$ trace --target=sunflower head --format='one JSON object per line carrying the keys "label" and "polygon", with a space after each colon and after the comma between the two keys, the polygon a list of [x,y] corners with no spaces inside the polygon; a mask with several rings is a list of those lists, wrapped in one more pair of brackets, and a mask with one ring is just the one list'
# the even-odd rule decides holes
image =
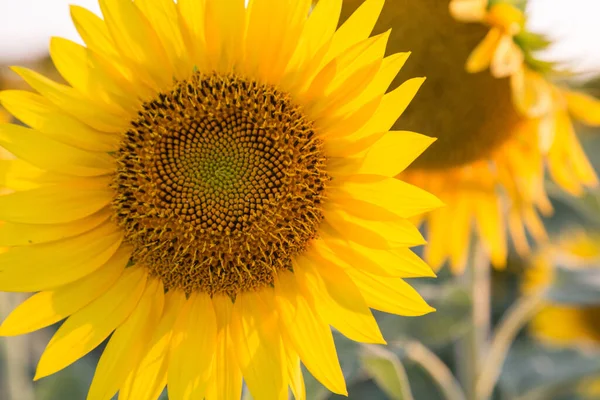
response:
{"label": "sunflower head", "polygon": [[[388,53],[410,49],[413,55],[397,78],[399,82],[419,70],[428,76],[427,82],[403,115],[395,124],[396,129],[417,130],[438,139],[399,177],[437,194],[448,206],[426,215],[428,241],[427,260],[436,267],[441,267],[448,259],[454,271],[460,273],[466,265],[468,247],[474,230],[495,266],[505,265],[509,235],[519,254],[525,255],[529,250],[528,235],[541,242],[547,238],[539,213],[548,215],[553,211],[544,187],[546,171],[563,188],[573,195],[581,195],[587,187],[597,185],[597,178],[578,141],[571,121],[572,117],[594,125],[600,124],[600,104],[592,98],[552,84],[553,64],[537,60],[534,55],[550,43],[545,38],[528,30],[524,1],[498,0],[388,1],[374,30],[381,33],[389,25],[394,26],[387,48]],[[344,12],[348,15],[359,5],[358,0],[344,2]]]}
{"label": "sunflower head", "polygon": [[119,399],[156,400],[166,385],[172,400],[239,398],[243,378],[256,400],[284,398],[290,386],[297,399],[305,398],[300,362],[322,383],[337,394],[346,392],[329,325],[355,341],[384,343],[370,308],[414,317],[433,310],[402,278],[435,275],[409,248],[425,241],[410,219],[442,204],[433,195],[395,178],[434,141],[413,131],[390,131],[421,85],[424,78],[413,78],[387,92],[409,54],[384,55],[390,31],[370,36],[384,3],[380,0],[367,0],[338,28],[342,0],[323,0],[313,8],[310,0],[191,0],[100,0],[103,19],[80,7],[71,7],[73,20],[86,46],[54,37],[49,51],[66,84],[57,83],[28,69],[14,68],[37,93],[14,91],[0,92],[0,102],[25,125],[0,124],[0,144],[17,157],[8,164],[7,186],[12,192],[0,197],[0,291],[37,292],[6,319],[0,328],[1,335],[19,335],[67,319],[51,340],[38,365],[36,379],[65,368],[111,336],[98,365],[88,400],[106,400],[119,391]]}
{"label": "sunflower head", "polygon": [[330,180],[327,170],[323,142],[316,134],[314,125],[289,95],[270,85],[232,75],[204,75],[198,72],[185,81],[176,84],[170,93],[158,95],[158,99],[145,105],[125,134],[117,154],[118,167],[112,186],[116,194],[113,205],[117,220],[126,234],[125,239],[134,246],[133,260],[148,266],[152,274],[162,279],[166,289],[235,295],[241,291],[257,290],[273,285],[274,272],[292,270],[291,260],[306,250],[309,241],[316,238],[323,216],[324,191]]}

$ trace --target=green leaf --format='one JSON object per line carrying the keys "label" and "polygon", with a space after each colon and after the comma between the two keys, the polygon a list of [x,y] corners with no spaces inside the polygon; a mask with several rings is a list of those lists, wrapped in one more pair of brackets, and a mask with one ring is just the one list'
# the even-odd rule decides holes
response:
{"label": "green leaf", "polygon": [[545,49],[553,42],[546,37],[546,36],[539,34],[527,31],[523,31],[515,36],[514,40],[519,46],[528,51],[536,51]]}
{"label": "green leaf", "polygon": [[398,357],[392,352],[380,346],[370,346],[364,346],[364,350],[361,356],[362,365],[367,373],[392,400],[414,400],[410,390],[410,386],[406,372]]}

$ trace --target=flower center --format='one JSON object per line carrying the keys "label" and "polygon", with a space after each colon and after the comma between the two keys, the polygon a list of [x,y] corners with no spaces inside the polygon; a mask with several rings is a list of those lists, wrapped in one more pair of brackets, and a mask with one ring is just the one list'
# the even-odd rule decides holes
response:
{"label": "flower center", "polygon": [[[449,11],[449,0],[411,0],[407,1],[387,1],[373,34],[380,33],[392,27],[387,54],[412,50],[411,56],[391,87],[415,76],[426,76],[427,80],[393,129],[400,130],[411,130],[438,138],[409,168],[416,169],[439,169],[463,165],[487,157],[513,134],[519,118],[512,104],[509,79],[499,79],[492,77],[488,71],[472,74],[465,72],[465,64],[469,55],[488,32],[488,28],[478,23],[465,23],[454,20]],[[363,0],[349,0],[344,2],[344,16],[346,17],[361,4]]]}
{"label": "flower center", "polygon": [[328,177],[322,141],[316,137],[313,126],[287,95],[268,85],[234,76],[206,75],[196,73],[190,79],[177,83],[172,91],[146,103],[125,134],[117,155],[118,167],[113,186],[116,192],[113,205],[118,223],[124,228],[127,242],[133,246],[133,261],[145,265],[153,275],[161,279],[167,289],[175,288],[190,292],[224,293],[233,296],[240,292],[260,289],[273,283],[274,274],[279,270],[291,269],[291,258],[304,250],[309,240],[315,238],[322,218],[321,206]]}

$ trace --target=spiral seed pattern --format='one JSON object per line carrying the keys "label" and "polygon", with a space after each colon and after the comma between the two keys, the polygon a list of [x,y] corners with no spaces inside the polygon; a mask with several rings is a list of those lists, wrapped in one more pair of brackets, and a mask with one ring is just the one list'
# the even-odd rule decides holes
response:
{"label": "spiral seed pattern", "polygon": [[206,75],[196,73],[190,79],[178,83],[170,93],[160,94],[155,100],[145,103],[137,118],[125,134],[117,156],[118,166],[113,185],[116,194],[113,204],[117,221],[126,231],[126,241],[133,246],[133,261],[147,266],[151,274],[160,278],[167,289],[175,288],[190,292],[224,293],[233,296],[240,292],[260,289],[273,283],[274,275],[278,270],[291,269],[291,258],[305,249],[308,242],[315,237],[322,218],[321,207],[328,179],[322,141],[315,134],[313,125],[287,95],[271,86],[234,76]]}

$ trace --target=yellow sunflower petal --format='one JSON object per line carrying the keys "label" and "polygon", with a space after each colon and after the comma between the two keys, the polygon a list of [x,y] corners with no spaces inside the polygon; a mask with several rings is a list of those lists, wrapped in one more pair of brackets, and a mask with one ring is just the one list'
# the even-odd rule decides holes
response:
{"label": "yellow sunflower petal", "polygon": [[425,258],[430,265],[437,271],[447,259],[449,251],[449,242],[447,239],[447,229],[452,209],[450,204],[448,206],[431,212],[428,216],[427,232],[428,240],[428,244],[424,250]]}
{"label": "yellow sunflower petal", "polygon": [[325,119],[341,107],[359,97],[369,85],[380,69],[390,31],[388,31],[358,43],[347,50],[324,67],[315,78],[306,95],[307,99],[313,104],[307,108],[307,114],[318,121]]}
{"label": "yellow sunflower petal", "polygon": [[0,327],[0,336],[15,336],[35,331],[51,325],[69,316],[83,308],[97,298],[113,285],[121,275],[130,258],[131,249],[127,247],[121,247],[106,264],[96,271],[79,280],[51,291],[46,291],[35,294],[20,305],[6,318]]}
{"label": "yellow sunflower petal", "polygon": [[394,177],[403,171],[437,139],[409,131],[390,131],[368,149],[363,161],[360,167],[356,173],[381,175],[390,177]]}
{"label": "yellow sunflower petal", "polygon": [[371,247],[377,249],[389,249],[395,247],[400,247],[413,246],[425,244],[425,240],[416,227],[410,221],[403,219],[387,220],[383,221],[362,219],[340,210],[337,209],[333,210],[324,210],[325,221],[335,229],[340,237],[346,238],[367,247]]}
{"label": "yellow sunflower petal", "polygon": [[341,158],[350,157],[363,152],[371,147],[388,132],[381,132],[353,141],[347,140],[344,138],[337,140],[328,138],[325,144],[325,147],[328,155],[333,158]]}
{"label": "yellow sunflower petal", "polygon": [[43,97],[34,93],[22,91],[2,91],[0,95],[0,101],[6,109],[10,111],[20,121],[58,141],[84,150],[93,151],[108,152],[118,150],[120,136],[99,132],[63,112]]}
{"label": "yellow sunflower petal", "polygon": [[529,254],[531,249],[525,231],[525,225],[521,214],[518,208],[509,212],[508,221],[508,226],[511,238],[516,251],[521,257],[527,257]]}
{"label": "yellow sunflower petal", "polygon": [[204,22],[205,26],[206,50],[213,69],[226,73],[230,71],[233,66],[240,63],[244,53],[244,43],[243,43],[246,21],[246,12],[244,0],[223,0],[219,1],[206,1],[205,18]]}
{"label": "yellow sunflower petal", "polygon": [[141,74],[146,84],[153,86],[157,91],[168,88],[172,83],[172,78],[174,74],[173,67],[156,33],[146,18],[140,11],[136,4],[130,1],[108,0],[99,0],[100,7],[107,27],[113,39],[114,44],[123,59],[128,60],[135,68],[135,72]]}
{"label": "yellow sunflower petal", "polygon": [[65,181],[65,176],[43,170],[32,165],[20,159],[4,159],[0,161],[0,187],[11,190],[20,191],[35,189],[44,186]]}
{"label": "yellow sunflower petal", "polygon": [[246,39],[246,59],[244,63],[244,68],[260,77],[266,82],[273,84],[279,83],[292,56],[297,47],[304,26],[304,22],[309,12],[311,4],[311,0],[302,0],[296,1],[284,0],[276,2],[268,0],[251,0],[248,6],[248,29]]}
{"label": "yellow sunflower petal", "polygon": [[204,30],[205,12],[205,0],[178,0],[176,4],[183,37],[191,57],[192,63],[197,66],[199,70],[204,70],[208,68],[208,64],[206,52],[205,34]]}
{"label": "yellow sunflower petal", "polygon": [[159,320],[164,304],[164,289],[161,281],[154,279],[150,279],[137,305],[126,320],[116,329],[107,344],[98,363],[88,394],[87,400],[102,400],[111,399],[125,382],[129,374],[137,365],[142,358],[152,336],[152,332]]}
{"label": "yellow sunflower petal", "polygon": [[325,235],[326,241],[315,241],[315,250],[325,258],[330,258],[334,254],[346,263],[353,268],[359,269],[372,274],[382,276],[406,278],[417,277],[435,277],[435,275],[427,263],[407,248],[397,248],[386,250],[375,249],[362,246],[356,243]]}
{"label": "yellow sunflower petal", "polygon": [[187,400],[202,399],[206,393],[215,351],[216,341],[216,318],[210,297],[204,293],[193,293],[181,310],[175,325],[171,343],[168,376],[168,386],[169,396],[176,399]]}
{"label": "yellow sunflower petal", "polygon": [[68,318],[54,335],[40,359],[35,376],[36,380],[54,373],[68,366],[91,351],[112,333],[133,311],[137,305],[146,285],[146,278],[147,274],[145,269],[135,267],[126,269],[119,281],[100,297],[84,308]]}
{"label": "yellow sunflower petal", "polygon": [[[91,215],[108,205],[112,199],[113,193],[107,188],[108,184],[104,179],[84,181],[69,181],[50,186],[0,196],[0,219],[16,223],[43,224],[57,224],[68,223]],[[47,212],[52,209],[52,213]]]}
{"label": "yellow sunflower petal", "polygon": [[384,58],[379,70],[373,79],[361,94],[360,97],[346,105],[342,106],[336,113],[343,114],[355,112],[359,108],[376,98],[385,94],[402,67],[406,62],[410,54],[408,51],[404,53],[397,53]]}
{"label": "yellow sunflower petal", "polygon": [[400,117],[410,103],[425,80],[425,78],[413,78],[402,83],[399,87],[384,95],[382,101],[374,115],[367,124],[353,133],[348,139],[355,140],[375,133],[388,131]]}
{"label": "yellow sunflower petal", "polygon": [[15,155],[40,168],[68,175],[81,176],[85,177],[105,175],[112,173],[115,168],[114,158],[104,153],[94,153],[79,149],[56,141],[37,131],[12,124],[0,125],[0,145]]}
{"label": "yellow sunflower petal", "polygon": [[538,117],[546,113],[551,112],[553,101],[552,90],[550,85],[546,79],[539,73],[530,71],[526,68],[521,68],[511,75],[511,88],[513,101],[518,111],[528,116],[534,117]]}
{"label": "yellow sunflower petal", "polygon": [[54,224],[46,225],[26,224],[7,222],[0,222],[0,246],[19,246],[44,243],[61,240],[87,232],[97,227],[108,219],[112,215],[107,210],[103,210],[88,217],[65,224]]}
{"label": "yellow sunflower petal", "polygon": [[163,315],[157,324],[147,352],[136,369],[132,371],[126,382],[119,392],[119,400],[157,400],[167,384],[168,352],[174,325],[178,314],[186,299],[184,293],[179,291],[171,291],[165,294],[164,309]]}
{"label": "yellow sunflower petal", "polygon": [[179,28],[179,17],[176,2],[159,0],[136,0],[135,3],[146,18],[150,23],[158,36],[174,70],[176,79],[186,79],[193,72],[193,64],[181,31]]}
{"label": "yellow sunflower petal", "polygon": [[486,16],[486,21],[489,25],[500,27],[503,31],[513,35],[519,32],[525,21],[525,17],[522,11],[515,5],[505,2],[498,2],[500,3],[492,4]]}
{"label": "yellow sunflower petal", "polygon": [[295,278],[292,273],[282,273],[277,276],[275,283],[275,300],[280,319],[280,327],[285,333],[284,339],[288,345],[292,345],[311,374],[332,392],[340,394],[347,395],[345,381],[337,358],[337,354],[330,328],[315,312],[300,293]]}
{"label": "yellow sunflower petal", "polygon": [[385,343],[376,321],[353,281],[348,277],[342,269],[320,258],[313,260],[311,256],[298,258],[294,264],[294,270],[300,290],[308,300],[312,301],[313,307],[319,314],[321,318],[351,340],[366,343]]}
{"label": "yellow sunflower petal", "polygon": [[575,119],[591,126],[596,126],[600,125],[600,101],[594,97],[581,93],[573,91],[568,91],[564,93],[566,99],[569,111]]}
{"label": "yellow sunflower petal", "polygon": [[453,228],[451,237],[449,238],[450,260],[451,264],[463,270],[467,260],[467,256],[473,223],[474,211],[469,201],[460,201],[450,210],[451,214],[449,223]]}
{"label": "yellow sunflower petal", "polygon": [[514,42],[513,37],[508,35],[503,37],[498,44],[490,66],[491,75],[497,78],[502,78],[509,77],[521,68],[524,62],[524,55],[522,49]]}
{"label": "yellow sunflower petal", "polygon": [[114,81],[119,83],[125,93],[134,93],[141,97],[145,98],[149,96],[153,93],[150,87],[141,81],[142,74],[135,74],[132,70],[127,62],[121,58],[114,44],[104,20],[99,17],[87,9],[73,5],[70,8],[73,22],[79,34],[94,57],[96,62],[100,64],[104,72],[109,74]]}
{"label": "yellow sunflower petal", "polygon": [[92,12],[82,7],[75,5],[71,5],[70,8],[72,18],[75,26],[79,34],[88,47],[101,54],[104,54],[111,58],[117,58],[118,52],[115,46],[103,20]]}
{"label": "yellow sunflower petal", "polygon": [[355,283],[364,297],[369,307],[380,311],[407,316],[420,316],[436,310],[428,305],[416,291],[416,290],[403,280],[398,278],[392,279],[385,277],[378,277],[368,273],[354,269],[345,270]]}
{"label": "yellow sunflower petal", "polygon": [[476,73],[481,72],[488,68],[490,65],[494,56],[498,46],[503,37],[502,31],[498,28],[492,27],[485,37],[472,52],[468,58],[466,64],[466,70],[470,73]]}
{"label": "yellow sunflower petal", "polygon": [[320,0],[314,7],[306,21],[295,52],[286,70],[286,76],[283,81],[283,86],[289,89],[300,91],[307,88],[317,72],[330,46],[333,35],[335,33],[342,7],[342,0]]}
{"label": "yellow sunflower petal", "polygon": [[119,247],[123,238],[122,232],[112,223],[106,223],[100,227],[76,237],[52,243],[15,247],[0,254],[0,290],[29,292],[57,287],[77,280],[97,270],[113,256]]}
{"label": "yellow sunflower petal", "polygon": [[[279,334],[277,316],[273,312],[272,292],[260,295],[252,292],[244,293],[237,297],[232,311],[231,330],[231,335],[235,345],[235,354],[247,385],[254,399],[259,400],[276,399],[287,400],[287,374],[285,368],[285,356],[282,345],[282,340]],[[266,376],[269,380],[269,385],[263,383]],[[263,292],[270,292],[266,288]],[[271,297],[270,301],[267,297]]]}
{"label": "yellow sunflower petal", "polygon": [[238,365],[236,357],[236,348],[234,340],[232,339],[230,323],[233,306],[232,300],[228,296],[216,295],[212,299],[217,319],[218,327],[216,353],[212,370],[213,375],[210,381],[206,397],[207,400],[240,400],[242,393],[242,373]]}
{"label": "yellow sunflower petal", "polygon": [[357,175],[343,179],[335,191],[331,190],[329,196],[330,200],[341,205],[360,207],[362,203],[376,206],[404,218],[409,218],[442,206],[442,202],[436,197],[421,189],[397,179],[374,175]]}
{"label": "yellow sunflower petal", "polygon": [[[349,136],[354,132],[364,127],[373,116],[380,106],[383,99],[383,95],[373,97],[375,98],[363,104],[356,110],[351,110],[344,114],[340,117],[336,115],[328,119],[321,121],[323,128],[326,133],[327,139],[325,145],[327,149],[336,148],[336,144],[340,142],[350,145],[367,140],[370,144],[378,139],[370,139],[374,136],[379,136],[385,132],[372,133],[372,134],[354,138]],[[333,156],[337,155],[335,150],[331,152]],[[362,100],[361,96],[355,101]],[[359,149],[364,151],[364,148]]]}
{"label": "yellow sunflower petal", "polygon": [[556,138],[548,153],[548,169],[553,180],[570,193],[574,195],[581,195],[583,190],[583,184],[591,186],[597,182],[596,175],[576,138],[573,126],[567,113],[563,111],[558,111],[555,116],[556,132]]}
{"label": "yellow sunflower petal", "polygon": [[498,199],[494,194],[486,195],[480,197],[475,208],[475,218],[483,243],[491,257],[491,262],[496,266],[504,266],[507,255],[507,250],[506,225]]}
{"label": "yellow sunflower petal", "polygon": [[120,111],[135,112],[135,108],[136,104],[135,99],[131,99],[116,82],[111,79],[111,75],[104,72],[96,56],[88,49],[67,39],[56,37],[52,37],[50,44],[50,52],[54,65],[65,80],[87,98],[102,102],[110,107],[121,107]]}
{"label": "yellow sunflower petal", "polygon": [[59,84],[31,70],[25,68],[15,67],[12,69],[19,74],[30,86],[56,106],[93,128],[103,132],[120,133],[126,130],[129,123],[129,119],[127,115],[119,111],[119,109],[103,107],[103,103],[86,99],[71,87]]}
{"label": "yellow sunflower petal", "polygon": [[306,391],[304,379],[301,367],[300,359],[297,353],[292,349],[288,346],[284,346],[286,351],[288,378],[292,392],[294,396],[295,400],[306,400]]}
{"label": "yellow sunflower petal", "polygon": [[384,4],[384,0],[367,0],[345,21],[335,33],[328,53],[324,61],[325,63],[333,59],[341,54],[352,46],[359,42],[368,38],[372,31],[378,19]]}

